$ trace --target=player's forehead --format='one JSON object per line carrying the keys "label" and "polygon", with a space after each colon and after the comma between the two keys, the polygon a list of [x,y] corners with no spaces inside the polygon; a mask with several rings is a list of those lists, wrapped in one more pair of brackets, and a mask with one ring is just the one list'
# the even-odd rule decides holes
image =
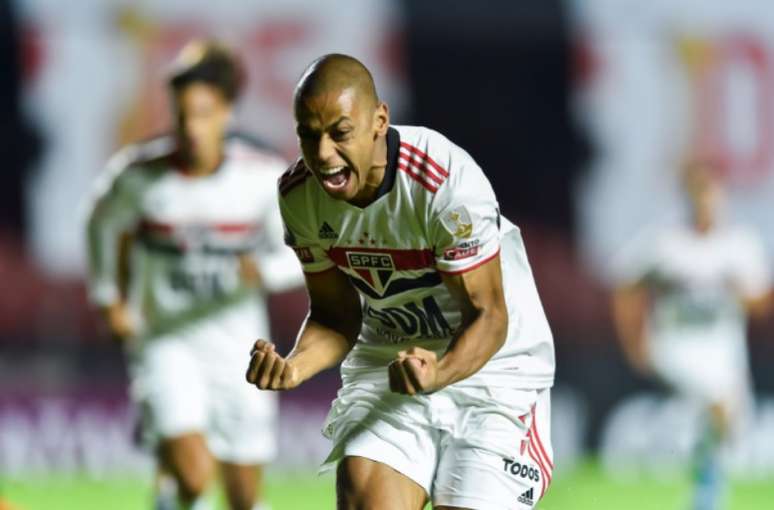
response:
{"label": "player's forehead", "polygon": [[314,94],[310,94],[296,98],[294,109],[295,120],[298,126],[318,130],[323,130],[344,122],[355,123],[361,110],[356,91],[353,87],[339,89],[327,90]]}
{"label": "player's forehead", "polygon": [[214,85],[201,81],[194,81],[181,88],[175,94],[175,99],[179,106],[193,106],[205,104],[227,104],[228,102],[219,88]]}

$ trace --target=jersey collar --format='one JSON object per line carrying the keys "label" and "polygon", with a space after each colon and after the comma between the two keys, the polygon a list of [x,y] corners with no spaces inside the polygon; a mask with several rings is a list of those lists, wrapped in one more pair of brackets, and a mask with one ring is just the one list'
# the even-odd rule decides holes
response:
{"label": "jersey collar", "polygon": [[387,165],[385,169],[384,177],[378,188],[374,202],[391,191],[394,186],[396,178],[400,144],[400,135],[396,128],[390,127],[386,135],[387,147]]}

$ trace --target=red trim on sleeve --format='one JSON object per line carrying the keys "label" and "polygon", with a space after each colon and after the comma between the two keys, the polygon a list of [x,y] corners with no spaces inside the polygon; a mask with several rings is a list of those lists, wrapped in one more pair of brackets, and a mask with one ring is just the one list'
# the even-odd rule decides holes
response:
{"label": "red trim on sleeve", "polygon": [[498,248],[496,252],[490,256],[476,263],[471,266],[461,269],[453,271],[446,271],[439,269],[436,270],[442,274],[451,275],[456,275],[468,272],[477,268],[493,259],[498,256],[500,252],[500,248]]}

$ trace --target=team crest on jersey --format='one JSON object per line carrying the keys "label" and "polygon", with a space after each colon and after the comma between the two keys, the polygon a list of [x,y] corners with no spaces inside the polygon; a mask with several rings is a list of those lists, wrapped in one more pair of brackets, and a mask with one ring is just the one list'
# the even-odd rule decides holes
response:
{"label": "team crest on jersey", "polygon": [[469,213],[465,206],[459,206],[443,214],[441,218],[441,221],[445,229],[455,237],[464,239],[470,237],[473,231],[473,226],[470,214]]}
{"label": "team crest on jersey", "polygon": [[395,265],[391,255],[383,253],[355,252],[347,252],[346,254],[349,267],[366,283],[375,291],[380,295],[384,294],[395,272]]}

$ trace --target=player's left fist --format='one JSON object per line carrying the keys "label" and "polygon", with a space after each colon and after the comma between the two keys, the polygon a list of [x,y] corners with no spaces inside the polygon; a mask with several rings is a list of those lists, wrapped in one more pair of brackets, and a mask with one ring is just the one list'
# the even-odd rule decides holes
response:
{"label": "player's left fist", "polygon": [[388,367],[388,373],[390,388],[393,392],[410,395],[415,395],[421,393],[430,393],[440,388],[438,381],[438,360],[435,353],[418,347],[411,347],[409,350],[398,352],[398,357]]}

